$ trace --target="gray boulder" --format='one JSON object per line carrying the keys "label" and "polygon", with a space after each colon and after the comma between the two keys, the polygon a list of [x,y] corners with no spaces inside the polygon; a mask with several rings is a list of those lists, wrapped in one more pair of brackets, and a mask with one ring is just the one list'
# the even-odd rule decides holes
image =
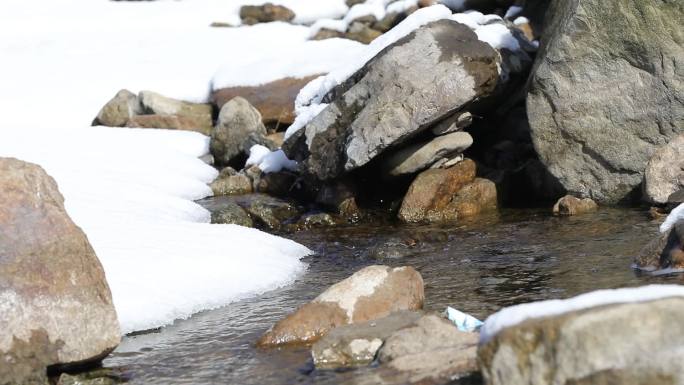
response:
{"label": "gray boulder", "polygon": [[459,111],[475,100],[488,95],[495,89],[499,74],[497,68],[499,55],[491,46],[478,40],[474,32],[465,26],[450,20],[441,20],[422,27],[385,49],[348,80],[322,99],[330,104],[303,129],[291,136],[282,147],[289,158],[301,161],[304,170],[319,180],[329,180],[365,165],[386,150],[400,145],[449,116]]}
{"label": "gray boulder", "polygon": [[245,99],[241,97],[236,97],[224,104],[220,111],[217,123],[212,132],[210,145],[212,153],[219,164],[233,164],[241,158],[246,158],[249,150],[254,144],[262,144],[266,142],[265,136],[267,132],[262,120],[261,114]]}
{"label": "gray boulder", "polygon": [[389,157],[384,163],[384,167],[388,175],[397,176],[412,174],[428,168],[440,159],[449,158],[461,153],[471,146],[473,142],[472,137],[466,132],[456,132],[446,135],[437,137],[428,142],[418,143],[401,150]]}
{"label": "gray boulder", "polygon": [[0,384],[47,383],[46,368],[53,365],[76,365],[100,360],[115,348],[120,341],[120,330],[108,285],[101,265],[82,230],[71,221],[64,207],[64,200],[54,180],[39,166],[10,158],[0,158],[0,260],[0,368]]}
{"label": "gray boulder", "polygon": [[591,198],[600,203],[615,203],[632,198],[641,183],[646,165],[656,148],[665,144],[684,129],[684,38],[681,21],[684,17],[684,3],[680,1],[554,0],[549,6],[544,40],[536,62],[527,104],[534,145],[542,161],[572,195]]}
{"label": "gray boulder", "polygon": [[142,112],[142,107],[136,95],[127,90],[123,89],[118,92],[111,100],[102,107],[92,124],[94,126],[99,125],[113,127],[122,127],[126,125],[130,118]]}
{"label": "gray boulder", "polygon": [[684,351],[684,298],[673,297],[647,302],[610,305],[581,310],[559,315],[529,320],[501,331],[478,349],[478,358],[485,383],[492,385],[520,385],[539,384],[574,385],[610,384],[645,385],[659,384],[684,385],[684,367],[681,362]]}
{"label": "gray boulder", "polygon": [[644,194],[647,201],[658,204],[664,204],[669,202],[671,196],[684,188],[684,135],[679,135],[673,139],[666,145],[658,149],[648,162],[645,172],[644,179]]}

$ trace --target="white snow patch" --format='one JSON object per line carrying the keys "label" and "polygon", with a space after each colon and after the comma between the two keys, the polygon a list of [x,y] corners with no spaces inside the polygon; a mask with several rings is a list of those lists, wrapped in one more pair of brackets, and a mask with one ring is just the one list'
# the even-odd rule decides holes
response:
{"label": "white snow patch", "polygon": [[673,209],[664,222],[660,225],[660,232],[665,233],[671,230],[676,223],[681,220],[684,220],[684,204],[681,204],[674,209]]}
{"label": "white snow patch", "polygon": [[386,11],[388,14],[395,13],[400,13],[405,12],[414,7],[418,7],[418,0],[398,0],[388,5]]}
{"label": "white snow patch", "polygon": [[334,19],[320,19],[315,22],[310,28],[309,36],[312,37],[316,36],[320,31],[324,29],[336,31],[342,33],[346,32],[348,27],[347,22],[343,19],[336,20]]}
{"label": "white snow patch", "polygon": [[519,16],[521,17],[518,17],[513,21],[514,25],[522,25],[527,24],[530,22],[529,19],[523,16]]}
{"label": "white snow patch", "polygon": [[523,7],[515,5],[511,5],[504,15],[504,19],[509,19],[516,16],[522,12],[523,8]]}
{"label": "white snow patch", "polygon": [[262,145],[255,145],[250,148],[250,155],[247,160],[245,164],[245,168],[248,168],[252,166],[259,165],[267,155],[271,153],[270,149]]}
{"label": "white snow patch", "polygon": [[626,288],[595,291],[564,300],[550,300],[523,304],[506,308],[488,317],[480,331],[480,344],[486,343],[502,330],[520,324],[526,320],[560,315],[571,312],[605,305],[644,302],[663,298],[684,296],[684,286],[674,285],[651,285],[635,288]]}
{"label": "white snow patch", "polygon": [[284,169],[292,171],[297,171],[297,162],[290,160],[285,154],[283,150],[277,150],[272,152],[271,152],[264,157],[258,166],[264,173],[271,173],[278,172]]}
{"label": "white snow patch", "polygon": [[519,43],[512,34],[510,30],[504,24],[489,24],[478,27],[475,31],[479,40],[487,43],[496,49],[506,48],[512,51],[520,50],[520,46]]}
{"label": "white snow patch", "polygon": [[284,140],[286,140],[290,137],[295,133],[305,126],[322,111],[329,105],[325,103],[319,104],[313,104],[310,106],[301,106],[297,111],[297,115],[292,125],[289,126],[284,135]]}

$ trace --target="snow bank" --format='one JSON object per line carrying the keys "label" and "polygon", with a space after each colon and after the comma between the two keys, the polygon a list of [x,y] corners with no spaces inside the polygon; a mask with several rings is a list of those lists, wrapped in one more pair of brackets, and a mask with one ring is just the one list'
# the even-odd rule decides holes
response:
{"label": "snow bank", "polygon": [[514,37],[509,29],[503,24],[496,23],[494,24],[489,24],[480,26],[474,30],[480,40],[487,43],[494,48],[497,49],[505,48],[514,51],[520,50],[520,46],[518,40]]}
{"label": "snow bank", "polygon": [[480,343],[484,344],[490,340],[503,329],[519,324],[526,320],[530,319],[555,316],[571,312],[605,305],[642,302],[664,298],[684,296],[684,286],[674,285],[651,285],[643,287],[603,290],[595,291],[564,300],[549,300],[519,305],[506,308],[488,317],[480,331]]}
{"label": "snow bank", "polygon": [[684,219],[684,204],[681,204],[672,211],[661,225],[660,230],[661,233],[665,233],[671,230],[674,225],[679,221]]}

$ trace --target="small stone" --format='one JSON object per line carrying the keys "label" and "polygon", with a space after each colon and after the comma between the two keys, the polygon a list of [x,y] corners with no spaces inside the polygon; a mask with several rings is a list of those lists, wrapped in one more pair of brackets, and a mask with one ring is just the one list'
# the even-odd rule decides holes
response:
{"label": "small stone", "polygon": [[146,128],[171,129],[198,132],[205,135],[210,135],[212,129],[211,120],[207,120],[206,116],[198,119],[194,116],[164,115],[154,115],[140,115],[131,117],[126,124],[126,127],[133,128]]}
{"label": "small stone", "polygon": [[253,193],[252,182],[250,178],[243,174],[237,174],[235,175],[220,176],[210,184],[210,186],[215,196],[230,195],[241,195]]}
{"label": "small stone", "polygon": [[325,227],[334,226],[338,223],[333,216],[327,213],[320,213],[316,214],[310,214],[305,216],[300,219],[300,224],[306,228],[319,227]]}
{"label": "small stone", "polygon": [[221,205],[222,207],[213,211],[211,218],[211,223],[216,224],[233,224],[248,227],[254,227],[253,221],[247,212],[235,202],[226,202]]}
{"label": "small stone", "polygon": [[137,96],[128,90],[121,90],[108,102],[102,108],[93,122],[93,126],[99,125],[113,127],[121,127],[125,126],[129,119],[142,112],[142,106],[141,106]]}
{"label": "small stone", "polygon": [[335,30],[325,28],[321,28],[312,38],[311,36],[311,40],[322,40],[334,38],[341,38],[345,36],[346,35],[342,32]]}
{"label": "small stone", "polygon": [[357,21],[352,23],[349,29],[345,35],[346,38],[360,42],[364,44],[369,44],[378,37],[382,35],[382,32],[373,29],[366,24],[362,22]]}
{"label": "small stone", "polygon": [[553,212],[555,215],[568,216],[583,214],[593,212],[597,210],[598,206],[592,199],[588,198],[580,199],[570,195],[566,195],[558,200],[553,208]]}
{"label": "small stone", "polygon": [[240,12],[240,16],[244,24],[251,25],[258,23],[263,23],[277,21],[289,22],[295,18],[295,13],[288,8],[281,5],[275,5],[271,3],[267,3],[259,6],[246,5],[241,7]]}
{"label": "small stone", "polygon": [[299,211],[297,207],[290,203],[267,195],[259,194],[253,194],[248,196],[247,200],[242,203],[243,208],[248,212],[255,221],[269,229],[274,230],[278,230],[283,223],[291,220],[299,215]]}

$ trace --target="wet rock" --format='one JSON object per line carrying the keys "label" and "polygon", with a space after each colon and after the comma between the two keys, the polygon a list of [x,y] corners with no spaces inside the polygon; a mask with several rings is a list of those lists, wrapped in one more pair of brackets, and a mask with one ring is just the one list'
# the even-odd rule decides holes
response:
{"label": "wet rock", "polygon": [[598,206],[592,199],[588,198],[581,199],[570,195],[566,195],[558,200],[553,209],[553,213],[556,215],[569,216],[583,214],[593,212],[597,210]]}
{"label": "wet rock", "polygon": [[221,109],[225,104],[234,98],[239,96],[244,98],[260,112],[264,124],[269,125],[285,125],[292,124],[295,118],[294,111],[294,102],[300,90],[312,80],[320,75],[314,75],[302,78],[292,78],[290,77],[278,80],[258,86],[240,87],[232,87],[220,89],[213,92],[212,99],[217,106]]}
{"label": "wet rock", "polygon": [[135,128],[148,128],[171,129],[198,132],[205,135],[210,135],[212,129],[210,120],[206,120],[206,118],[197,119],[193,116],[163,115],[155,115],[140,115],[131,117],[126,123],[126,127]]}
{"label": "wet rock", "polygon": [[93,122],[93,126],[100,125],[114,127],[121,127],[125,126],[129,119],[142,112],[142,107],[136,95],[127,90],[121,90],[108,102],[102,108]]}
{"label": "wet rock", "polygon": [[495,210],[497,207],[497,190],[496,186],[492,181],[482,178],[476,178],[474,181],[466,185],[455,194],[444,213],[437,216],[438,220],[432,219],[430,221],[437,221],[452,220],[449,218],[466,218],[476,216],[484,212]]}
{"label": "wet rock", "polygon": [[143,114],[148,115],[152,115],[175,116],[187,122],[191,122],[197,129],[209,132],[213,126],[212,113],[212,107],[208,104],[203,104],[191,103],[172,99],[151,91],[141,91],[138,96],[143,109]]}
{"label": "wet rock", "polygon": [[472,145],[473,141],[472,137],[466,132],[457,132],[437,137],[428,142],[418,143],[401,150],[386,159],[383,166],[387,174],[394,176],[398,176],[412,174],[428,168],[440,159],[446,157],[450,157],[460,154]]}
{"label": "wet rock", "polygon": [[358,324],[342,326],[334,329],[313,345],[312,350],[312,355],[315,366],[320,369],[329,369],[367,365],[371,363],[385,340],[398,330],[414,325],[423,314],[419,312],[409,311],[398,311],[386,317]]}
{"label": "wet rock", "polygon": [[464,107],[475,99],[486,96],[494,90],[498,77],[497,62],[499,55],[489,45],[480,41],[468,27],[449,20],[440,20],[418,29],[384,50],[348,80],[322,99],[331,103],[304,128],[293,135],[284,144],[283,149],[290,158],[301,162],[302,169],[319,180],[330,180],[366,164],[386,150],[402,144],[424,130]]}
{"label": "wet rock", "polygon": [[248,195],[245,201],[241,202],[242,207],[250,214],[253,220],[266,227],[273,230],[279,229],[282,224],[299,216],[300,212],[296,206],[288,202],[267,195],[259,194]]}
{"label": "wet rock", "polygon": [[304,228],[323,227],[328,227],[337,225],[338,221],[331,215],[327,213],[319,213],[313,214],[306,215],[301,218],[299,222]]}
{"label": "wet rock", "polygon": [[684,99],[680,98],[684,85],[684,73],[680,70],[684,61],[684,43],[681,37],[681,21],[684,17],[684,3],[636,1],[626,3],[616,0],[565,1],[555,0],[550,2],[545,30],[546,39],[538,55],[527,101],[528,113],[534,144],[542,161],[572,195],[590,197],[599,203],[615,203],[635,198],[648,162],[655,150],[682,132],[684,119]]}
{"label": "wet rock", "polygon": [[278,197],[286,197],[290,196],[292,192],[297,179],[297,177],[293,172],[286,171],[262,174],[261,174],[256,185],[256,191]]}
{"label": "wet rock", "polygon": [[219,209],[212,210],[211,223],[216,224],[233,224],[248,227],[254,227],[253,221],[248,213],[239,205],[237,203],[228,201],[223,203]]}
{"label": "wet rock", "polygon": [[396,259],[402,259],[415,254],[415,252],[411,247],[412,245],[402,240],[388,240],[382,244],[373,246],[367,250],[365,254],[366,258],[379,260]]}
{"label": "wet rock", "polygon": [[328,183],[320,187],[315,200],[318,203],[336,211],[340,215],[346,219],[355,220],[362,215],[355,198],[358,189],[354,181],[350,179],[341,179],[334,182]]}
{"label": "wet rock", "polygon": [[78,374],[70,374],[64,373],[60,375],[57,385],[113,385],[127,382],[127,378],[125,376],[112,369],[104,368]]}
{"label": "wet rock", "polygon": [[374,29],[369,26],[375,20],[374,19],[367,22],[359,21],[353,22],[344,36],[349,39],[357,41],[364,44],[369,44],[383,33]]}
{"label": "wet rock", "polygon": [[422,308],[424,300],[424,290],[422,277],[416,270],[410,267],[391,268],[386,266],[369,266],[355,273],[348,278],[330,287],[319,296],[276,324],[258,340],[258,346],[273,346],[296,343],[309,343],[314,342],[336,327],[351,324],[356,324],[384,317],[395,311],[404,310],[418,310]]}
{"label": "wet rock", "polygon": [[9,384],[44,383],[46,378],[46,367],[54,365],[73,365],[101,360],[121,342],[119,325],[103,270],[85,234],[70,219],[64,207],[64,200],[54,180],[39,166],[10,158],[0,158],[0,260],[0,331],[0,382]]}
{"label": "wet rock", "polygon": [[619,384],[684,384],[684,369],[681,364],[682,348],[684,344],[684,325],[681,321],[684,299],[676,297],[645,302],[602,306],[548,317],[529,320],[503,330],[479,347],[478,357],[485,383],[493,385],[515,385],[543,383],[551,383],[560,385]]}
{"label": "wet rock", "polygon": [[651,158],[648,163],[645,171],[644,180],[644,194],[647,201],[657,204],[663,204],[668,203],[670,196],[684,188],[684,135],[679,135],[671,140],[668,144],[658,149]]}
{"label": "wet rock", "polygon": [[407,222],[431,221],[437,219],[447,219],[447,209],[456,193],[466,185],[475,180],[476,166],[472,160],[466,159],[447,169],[430,169],[419,174],[413,182],[403,200],[399,213],[400,220]]}
{"label": "wet rock", "polygon": [[248,25],[277,21],[289,22],[295,18],[295,13],[287,7],[280,5],[275,5],[271,3],[267,3],[259,6],[246,5],[241,7],[240,12],[240,18],[242,19],[242,23]]}
{"label": "wet rock", "polygon": [[668,232],[660,234],[642,249],[639,255],[635,260],[635,264],[638,269],[646,271],[651,271],[669,268],[676,269],[684,269],[684,221],[680,221]]}
{"label": "wet rock", "polygon": [[210,186],[215,196],[228,195],[238,195],[249,194],[253,192],[252,184],[252,180],[244,174],[235,173],[234,169],[228,167],[226,171],[222,170],[217,179],[212,182]]}
{"label": "wet rock", "polygon": [[260,114],[247,100],[241,97],[235,97],[225,104],[221,108],[216,126],[211,133],[211,142],[210,144],[211,152],[219,164],[230,165],[236,165],[245,159],[251,146],[255,144],[261,144],[265,142],[265,136],[267,133]]}

